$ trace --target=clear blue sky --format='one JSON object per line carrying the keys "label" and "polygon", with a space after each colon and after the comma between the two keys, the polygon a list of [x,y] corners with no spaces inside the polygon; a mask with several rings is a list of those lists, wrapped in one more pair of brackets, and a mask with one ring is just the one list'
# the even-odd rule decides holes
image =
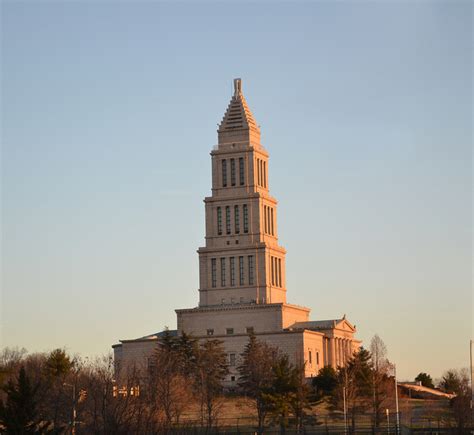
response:
{"label": "clear blue sky", "polygon": [[348,315],[366,344],[376,332],[383,338],[402,378],[409,378],[424,370],[438,378],[444,369],[468,366],[468,342],[472,335],[471,239],[472,213],[472,2],[349,2],[229,3],[3,1],[2,6],[2,346],[23,346],[32,351],[62,347],[86,355],[105,354],[118,339],[133,338],[176,325],[174,309],[196,306],[198,298],[198,259],[195,250],[204,243],[204,210],[202,198],[210,193],[210,150],[217,140],[216,130],[230,98],[232,78],[242,77],[245,96],[262,130],[262,139],[271,156],[270,188],[279,203],[279,240],[287,249],[288,301],[311,307],[313,320]]}

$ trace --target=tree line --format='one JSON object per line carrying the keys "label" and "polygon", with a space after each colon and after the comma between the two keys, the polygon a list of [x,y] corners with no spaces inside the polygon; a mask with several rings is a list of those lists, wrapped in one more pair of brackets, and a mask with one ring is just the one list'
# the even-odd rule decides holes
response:
{"label": "tree line", "polygon": [[[293,363],[279,349],[259,340],[252,333],[239,360],[237,385],[232,391],[224,388],[224,381],[229,373],[229,363],[222,342],[214,339],[199,341],[188,335],[173,336],[167,332],[160,340],[156,351],[148,363],[145,373],[135,367],[115,367],[112,355],[91,360],[69,355],[64,349],[56,349],[49,353],[27,354],[25,350],[5,349],[0,353],[0,433],[17,434],[50,433],[95,433],[99,434],[162,433],[197,425],[206,433],[215,432],[218,428],[225,396],[231,394],[236,395],[249,402],[255,411],[257,433],[263,433],[269,427],[278,427],[282,434],[291,426],[297,432],[321,423],[317,405],[325,406],[336,420],[345,415],[348,432],[355,433],[359,415],[369,415],[374,431],[382,424],[385,409],[395,392],[393,366],[386,357],[386,347],[378,336],[373,337],[369,350],[362,348],[352,356],[345,367],[325,367],[309,382],[305,375],[304,361]],[[440,388],[457,393],[451,404],[453,417],[460,428],[468,424],[470,389],[464,373],[451,370],[441,379]],[[419,381],[429,385],[430,376],[420,372]],[[191,421],[190,415],[199,417]]]}

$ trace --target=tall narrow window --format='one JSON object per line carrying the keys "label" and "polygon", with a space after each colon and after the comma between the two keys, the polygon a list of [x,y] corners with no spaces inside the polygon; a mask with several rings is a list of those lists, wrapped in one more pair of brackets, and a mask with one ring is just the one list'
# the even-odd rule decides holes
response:
{"label": "tall narrow window", "polygon": [[271,213],[271,217],[270,221],[271,225],[271,234],[274,235],[274,209],[272,208],[270,209]]}
{"label": "tall narrow window", "polygon": [[244,204],[243,207],[243,219],[244,233],[248,233],[249,229],[248,209],[248,208],[247,204]]}
{"label": "tall narrow window", "polygon": [[239,207],[240,206],[236,205],[234,207],[234,219],[235,229],[235,233],[238,234],[240,233],[240,220],[239,211]]}
{"label": "tall narrow window", "polygon": [[231,232],[231,219],[230,206],[226,206],[226,234],[230,234]]}
{"label": "tall narrow window", "polygon": [[311,350],[309,350],[308,355],[309,365],[312,365],[312,354]]}
{"label": "tall narrow window", "polygon": [[283,287],[282,282],[282,277],[281,260],[279,257],[278,262],[278,275],[279,287]]}
{"label": "tall narrow window", "polygon": [[218,235],[222,235],[222,211],[221,207],[217,207],[217,223]]}
{"label": "tall narrow window", "polygon": [[229,353],[229,366],[234,367],[236,364],[236,355],[235,353],[231,353],[230,355]]}
{"label": "tall narrow window", "polygon": [[235,286],[235,257],[230,257],[230,284],[231,286]]}
{"label": "tall narrow window", "polygon": [[227,162],[224,158],[222,161],[222,183],[223,187],[227,187]]}
{"label": "tall narrow window", "polygon": [[265,233],[268,233],[268,229],[267,212],[267,206],[264,206],[264,229]]}
{"label": "tall narrow window", "polygon": [[225,258],[221,258],[220,260],[221,272],[221,286],[224,287],[226,286],[226,260]]}
{"label": "tall narrow window", "polygon": [[241,256],[239,258],[239,285],[244,285],[244,258],[245,257]]}
{"label": "tall narrow window", "polygon": [[231,185],[234,186],[236,185],[236,170],[235,159],[231,159],[230,161],[231,171]]}
{"label": "tall narrow window", "polygon": [[254,257],[252,256],[248,256],[248,267],[249,281],[249,285],[253,285],[254,283]]}
{"label": "tall narrow window", "polygon": [[274,266],[275,268],[274,258],[275,257],[271,256],[271,274],[272,280],[271,278],[272,286],[276,285],[275,284],[275,273]]}
{"label": "tall narrow window", "polygon": [[263,165],[263,187],[267,188],[267,183],[266,179],[267,181],[266,168],[266,163],[264,160]]}
{"label": "tall narrow window", "polygon": [[242,187],[245,183],[245,177],[244,162],[244,158],[239,158],[239,182]]}
{"label": "tall narrow window", "polygon": [[217,263],[216,258],[212,258],[211,261],[211,284],[214,289],[217,285]]}

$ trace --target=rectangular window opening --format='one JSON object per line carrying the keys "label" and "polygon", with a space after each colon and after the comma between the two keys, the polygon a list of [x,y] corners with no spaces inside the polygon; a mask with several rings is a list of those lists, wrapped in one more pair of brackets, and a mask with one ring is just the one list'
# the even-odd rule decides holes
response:
{"label": "rectangular window opening", "polygon": [[243,207],[243,219],[244,233],[248,233],[249,229],[249,223],[248,208],[247,204],[244,204]]}
{"label": "rectangular window opening", "polygon": [[242,187],[245,183],[245,175],[244,164],[244,160],[243,158],[239,158],[239,178],[240,184]]}
{"label": "rectangular window opening", "polygon": [[221,286],[224,287],[226,286],[226,260],[225,258],[221,258],[220,260],[221,272]]}
{"label": "rectangular window opening", "polygon": [[231,159],[230,161],[231,167],[231,185],[234,186],[236,185],[236,172],[235,159]]}
{"label": "rectangular window opening", "polygon": [[239,258],[239,285],[244,285],[244,258],[245,257],[241,256]]}
{"label": "rectangular window opening", "polygon": [[211,261],[211,284],[214,289],[217,285],[217,263],[216,258],[212,258]]}
{"label": "rectangular window opening", "polygon": [[217,223],[218,235],[222,235],[222,211],[221,207],[217,207]]}
{"label": "rectangular window opening", "polygon": [[229,335],[233,335],[234,333],[234,329],[232,328],[226,328],[226,334]]}
{"label": "rectangular window opening", "polygon": [[223,187],[227,187],[227,162],[224,158],[222,161],[222,185]]}
{"label": "rectangular window opening", "polygon": [[251,256],[248,256],[248,269],[249,281],[249,285],[253,285],[254,283],[254,258],[251,254]]}
{"label": "rectangular window opening", "polygon": [[239,207],[240,206],[236,205],[234,207],[234,219],[235,229],[235,233],[238,234],[240,233],[240,220],[239,211]]}
{"label": "rectangular window opening", "polygon": [[235,286],[235,257],[230,257],[230,284],[231,286]]}
{"label": "rectangular window opening", "polygon": [[226,206],[225,210],[226,216],[226,234],[230,234],[231,232],[231,217],[230,206]]}

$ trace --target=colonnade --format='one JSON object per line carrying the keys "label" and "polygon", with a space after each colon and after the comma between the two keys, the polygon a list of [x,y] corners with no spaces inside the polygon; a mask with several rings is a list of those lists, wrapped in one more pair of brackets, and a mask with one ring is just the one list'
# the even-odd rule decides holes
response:
{"label": "colonnade", "polygon": [[349,360],[352,356],[352,340],[350,339],[338,337],[332,337],[326,340],[326,346],[325,353],[329,358],[325,363],[330,365],[335,368],[339,366],[344,366]]}

